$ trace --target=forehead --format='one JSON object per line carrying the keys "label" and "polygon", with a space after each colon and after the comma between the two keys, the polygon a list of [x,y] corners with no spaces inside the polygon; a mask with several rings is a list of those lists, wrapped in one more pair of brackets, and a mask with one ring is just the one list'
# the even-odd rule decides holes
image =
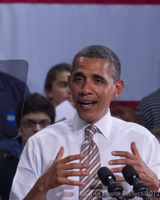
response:
{"label": "forehead", "polygon": [[70,75],[70,72],[68,71],[56,71],[56,80],[68,80],[68,76]]}
{"label": "forehead", "polygon": [[93,72],[94,71],[96,73],[105,74],[103,75],[107,74],[108,68],[110,65],[110,64],[107,60],[103,59],[92,58],[81,57],[77,58],[77,59],[75,63],[75,65],[72,71],[72,74],[74,74],[81,71],[89,71],[89,70]]}
{"label": "forehead", "polygon": [[42,112],[29,112],[31,113],[27,113],[27,114],[23,116],[23,120],[31,119],[32,120],[41,120],[50,118],[48,115]]}

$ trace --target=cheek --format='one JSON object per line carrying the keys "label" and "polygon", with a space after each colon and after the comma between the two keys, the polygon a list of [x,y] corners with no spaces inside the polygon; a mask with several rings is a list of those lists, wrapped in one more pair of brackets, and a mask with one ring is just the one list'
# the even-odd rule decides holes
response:
{"label": "cheek", "polygon": [[67,93],[67,88],[60,88],[59,90],[59,94],[64,97],[66,97]]}
{"label": "cheek", "polygon": [[53,97],[56,98],[56,99],[61,97],[64,96],[65,92],[66,91],[62,88],[60,87],[56,87],[52,90],[53,92]]}
{"label": "cheek", "polygon": [[25,129],[21,131],[21,135],[24,140],[26,140],[35,133],[31,130],[25,130]]}
{"label": "cheek", "polygon": [[78,90],[79,92],[78,88],[74,88],[76,87],[72,88],[71,87],[71,91],[70,89],[73,99],[75,99],[78,95]]}
{"label": "cheek", "polygon": [[111,99],[112,101],[113,94],[113,90],[107,90],[105,91],[104,89],[99,97],[102,104],[106,106],[109,106]]}

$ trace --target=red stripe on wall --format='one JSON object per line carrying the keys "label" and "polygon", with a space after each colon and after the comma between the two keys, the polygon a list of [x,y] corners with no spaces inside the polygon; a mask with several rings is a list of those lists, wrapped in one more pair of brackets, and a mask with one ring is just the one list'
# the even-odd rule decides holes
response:
{"label": "red stripe on wall", "polygon": [[46,4],[120,4],[137,5],[144,5],[148,4],[153,5],[160,5],[160,0],[0,0],[0,3],[28,3],[35,4],[33,3]]}
{"label": "red stripe on wall", "polygon": [[128,107],[134,110],[136,110],[136,108],[140,101],[127,101],[123,100],[125,101],[111,101],[110,106],[111,109],[117,107],[117,106],[121,106]]}

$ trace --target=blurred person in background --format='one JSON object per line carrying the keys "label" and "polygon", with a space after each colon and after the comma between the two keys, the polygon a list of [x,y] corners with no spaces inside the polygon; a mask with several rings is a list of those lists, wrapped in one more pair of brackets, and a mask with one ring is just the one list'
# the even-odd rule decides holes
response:
{"label": "blurred person in background", "polygon": [[125,121],[137,123],[139,124],[140,122],[139,123],[139,118],[136,112],[132,109],[128,107],[124,106],[117,106],[113,108],[110,108],[111,114],[113,117],[116,117]]}
{"label": "blurred person in background", "polygon": [[158,90],[143,98],[138,105],[136,111],[137,109],[137,113],[139,116],[140,120],[140,124],[145,127],[149,130],[151,130],[155,128],[160,127],[160,87]]}
{"label": "blurred person in background", "polygon": [[[8,74],[1,71],[0,72],[0,123],[1,121],[0,130],[0,166],[4,162],[6,157],[11,154],[15,156],[18,156],[21,152],[22,150],[21,145],[18,139],[14,139],[18,134],[15,124],[15,112],[17,104],[23,99],[24,99],[24,96],[28,94],[29,90],[25,83],[18,79]],[[11,66],[14,67],[14,66],[15,65]]]}
{"label": "blurred person in background", "polygon": [[37,93],[33,93],[26,96],[24,103],[23,112],[23,114],[21,108],[22,100],[19,104],[16,111],[16,125],[19,130],[20,135],[22,138],[22,142],[23,140],[22,146],[24,147],[25,144],[29,137],[33,135],[37,132],[41,130],[47,126],[54,123],[55,121],[55,111],[54,107],[46,98],[41,95]]}
{"label": "blurred person in background", "polygon": [[70,74],[71,65],[66,63],[62,63],[54,66],[50,69],[48,73],[45,81],[45,85],[44,87],[47,99],[49,99],[51,102],[55,107],[59,105],[61,103],[66,100],[68,100],[73,107],[74,105],[69,87],[68,82],[68,77]]}
{"label": "blurred person in background", "polygon": [[67,63],[59,63],[61,64],[54,65],[49,71],[46,78],[44,88],[47,99],[52,103],[55,108],[56,115],[55,122],[61,121],[72,118],[74,114],[74,105],[71,93],[69,88],[68,81],[68,77],[70,74],[71,65]]}
{"label": "blurred person in background", "polygon": [[[41,95],[37,93],[32,93],[34,94],[28,94],[25,99],[24,101],[24,105],[23,106],[23,101],[20,101],[17,107],[16,112],[16,116],[15,120],[16,122],[16,126],[19,131],[19,137],[18,135],[19,142],[20,140],[23,149],[25,145],[29,137],[30,137],[36,133],[49,125],[54,123],[55,121],[55,111],[54,107],[46,98]],[[10,154],[6,159],[2,166],[0,168],[0,195],[2,198],[2,200],[8,200],[13,178],[19,161],[19,157],[14,155]]]}

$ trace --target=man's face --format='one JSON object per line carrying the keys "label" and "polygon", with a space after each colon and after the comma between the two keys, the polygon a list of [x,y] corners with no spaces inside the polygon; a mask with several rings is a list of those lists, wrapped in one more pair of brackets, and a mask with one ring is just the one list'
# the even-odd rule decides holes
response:
{"label": "man's face", "polygon": [[51,120],[50,117],[46,114],[42,112],[32,112],[30,113],[29,113],[23,116],[20,130],[20,134],[22,137],[23,144],[25,145],[26,141],[27,143],[28,138],[35,134],[37,132],[41,130],[51,124]]}
{"label": "man's face", "polygon": [[88,123],[93,124],[100,120],[107,112],[110,104],[110,102],[113,96],[117,97],[119,93],[117,93],[117,86],[118,82],[114,83],[112,76],[108,72],[108,67],[110,64],[104,59],[94,59],[82,57],[81,57],[76,60],[76,65],[72,72],[71,77],[69,77],[69,82],[71,91],[73,98],[74,103],[80,118]]}
{"label": "man's face", "polygon": [[66,71],[57,71],[56,74],[56,80],[52,82],[52,90],[49,92],[47,92],[47,96],[52,99],[52,104],[55,106],[59,105],[61,103],[66,100],[68,100],[71,104],[72,106],[73,104],[73,102],[70,90],[68,84],[68,77],[70,74],[70,72]]}

